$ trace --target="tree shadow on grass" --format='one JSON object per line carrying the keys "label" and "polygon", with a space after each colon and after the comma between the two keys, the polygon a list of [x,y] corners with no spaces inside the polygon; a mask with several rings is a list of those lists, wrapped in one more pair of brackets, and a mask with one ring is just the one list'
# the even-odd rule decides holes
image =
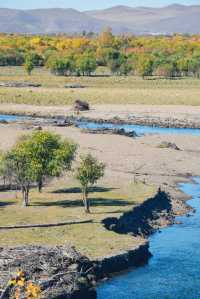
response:
{"label": "tree shadow on grass", "polygon": [[185,79],[185,77],[177,77],[179,76],[175,77],[161,77],[157,76],[159,77],[147,77],[143,80],[150,81],[160,81],[173,80],[175,81],[178,80],[176,81],[183,80]]}
{"label": "tree shadow on grass", "polygon": [[[80,187],[71,187],[73,188],[60,189],[56,190],[50,193],[58,194],[62,193],[71,194],[78,194],[82,193],[82,191]],[[89,193],[105,192],[109,192],[118,189],[116,188],[110,188],[94,186],[95,187],[90,187],[89,189]]]}
{"label": "tree shadow on grass", "polygon": [[[115,207],[122,207],[130,205],[134,205],[134,202],[132,201],[128,201],[120,199],[110,199],[102,198],[98,197],[100,198],[90,199],[90,203],[91,207]],[[38,203],[32,205],[36,206],[53,207],[55,207],[72,208],[73,207],[82,207],[83,205],[83,204],[82,200],[58,200],[60,201],[44,202],[36,202]]]}
{"label": "tree shadow on grass", "polygon": [[4,201],[0,201],[0,208],[2,208],[8,206],[16,204],[14,202]]}

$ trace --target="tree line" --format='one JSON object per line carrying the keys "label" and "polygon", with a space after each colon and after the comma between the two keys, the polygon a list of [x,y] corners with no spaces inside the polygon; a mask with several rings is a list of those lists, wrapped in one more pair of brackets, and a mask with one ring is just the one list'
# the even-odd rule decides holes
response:
{"label": "tree line", "polygon": [[[31,134],[22,136],[10,150],[0,154],[0,175],[4,182],[4,183],[8,182],[10,186],[15,186],[16,190],[20,188],[22,195],[24,208],[28,206],[30,201],[30,196],[29,196],[31,188],[38,188],[38,192],[41,192],[45,182],[49,179],[55,177],[59,177],[71,170],[72,164],[76,156],[77,146],[74,142],[66,139],[62,139],[61,136],[47,131],[35,131]],[[86,213],[90,213],[90,202],[88,198],[89,188],[90,186],[95,184],[104,174],[105,165],[97,160],[97,159],[90,154],[88,154],[80,157],[78,165],[74,171],[75,177],[79,182],[82,188],[83,202]]]}
{"label": "tree line", "polygon": [[12,65],[24,65],[27,72],[30,74],[34,67],[44,66],[50,70],[54,75],[71,76],[92,76],[100,65],[108,68],[111,74],[118,75],[138,75],[142,77],[151,76],[171,77],[190,76],[200,78],[200,35],[187,36],[185,35],[161,36],[140,36],[126,35],[118,36],[112,35],[112,29],[108,28],[98,35],[84,33],[80,36],[44,36],[6,35],[0,35],[0,66]]}

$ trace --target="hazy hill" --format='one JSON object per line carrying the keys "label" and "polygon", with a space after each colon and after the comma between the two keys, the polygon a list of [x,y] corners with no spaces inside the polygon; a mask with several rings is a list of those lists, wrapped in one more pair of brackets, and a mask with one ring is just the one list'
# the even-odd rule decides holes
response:
{"label": "hazy hill", "polygon": [[84,30],[98,32],[104,27],[111,26],[115,33],[128,33],[128,32],[140,34],[147,33],[157,34],[162,33],[173,33],[177,32],[184,33],[200,33],[200,6],[187,6],[176,4],[161,8],[139,7],[117,6],[102,10],[80,12],[74,9],[44,9],[28,10],[0,9],[0,32],[13,33],[15,32],[20,33],[70,33],[81,32]]}
{"label": "hazy hill", "polygon": [[4,9],[0,9],[0,31],[2,32],[11,33],[15,32],[20,33],[33,33],[31,34],[40,33],[60,33],[64,32],[68,33],[81,32],[84,30],[97,32],[101,29],[102,25],[102,21],[93,19],[93,17],[73,9],[59,9],[47,9],[25,10],[27,11],[20,10]]}
{"label": "hazy hill", "polygon": [[172,33],[176,32],[185,33],[200,33],[200,6],[187,6],[175,4],[169,6],[160,8],[140,7],[133,8],[125,6],[117,6],[107,9],[103,10],[91,11],[85,12],[90,16],[98,20],[106,22],[112,22],[120,27],[120,25],[127,27],[129,31],[139,33]]}

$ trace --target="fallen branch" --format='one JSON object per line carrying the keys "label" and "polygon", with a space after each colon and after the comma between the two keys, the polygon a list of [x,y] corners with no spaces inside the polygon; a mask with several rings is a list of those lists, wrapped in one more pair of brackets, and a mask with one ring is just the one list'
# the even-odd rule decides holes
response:
{"label": "fallen branch", "polygon": [[83,220],[85,221],[76,220],[74,221],[70,221],[58,223],[41,224],[19,225],[9,226],[0,226],[0,230],[5,230],[20,229],[37,228],[55,227],[56,227],[68,225],[81,224],[93,223],[93,220]]}

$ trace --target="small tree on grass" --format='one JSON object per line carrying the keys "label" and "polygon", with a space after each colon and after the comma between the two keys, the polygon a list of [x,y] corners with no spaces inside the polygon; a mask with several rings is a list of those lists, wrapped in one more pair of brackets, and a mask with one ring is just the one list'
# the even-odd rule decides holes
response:
{"label": "small tree on grass", "polygon": [[81,161],[79,167],[77,168],[76,177],[79,181],[82,187],[83,201],[86,213],[90,213],[90,203],[88,197],[89,190],[89,186],[94,185],[100,178],[104,176],[105,165],[103,163],[97,162],[99,161],[90,154],[81,157]]}
{"label": "small tree on grass", "polygon": [[4,164],[9,169],[9,173],[6,168],[4,173],[12,174],[13,181],[15,181],[15,184],[21,187],[23,199],[24,206],[29,206],[29,195],[30,189],[33,184],[38,184],[41,190],[43,181],[47,176],[51,177],[60,176],[63,171],[70,169],[72,161],[73,161],[76,149],[76,145],[66,140],[63,141],[60,136],[45,131],[43,132],[35,132],[31,135],[25,136],[19,140],[16,144],[5,156],[4,160]]}
{"label": "small tree on grass", "polygon": [[29,202],[29,193],[31,185],[35,182],[35,168],[32,167],[32,162],[28,153],[27,148],[26,140],[21,140],[17,142],[17,143],[5,156],[5,174],[8,174],[8,170],[7,172],[8,166],[10,170],[9,174],[12,174],[12,179],[15,180],[15,184],[20,186],[21,188],[23,198],[23,202],[24,206],[28,206]]}

